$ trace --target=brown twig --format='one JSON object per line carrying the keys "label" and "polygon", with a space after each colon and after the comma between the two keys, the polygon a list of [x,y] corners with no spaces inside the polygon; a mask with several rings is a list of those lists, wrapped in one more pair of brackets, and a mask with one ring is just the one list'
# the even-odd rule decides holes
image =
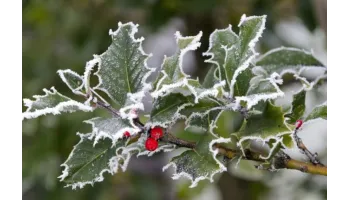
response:
{"label": "brown twig", "polygon": [[301,151],[304,154],[308,157],[311,163],[315,165],[319,165],[324,166],[317,157],[319,155],[316,153],[311,153],[311,151],[309,151],[305,145],[302,140],[297,134],[299,127],[296,127],[292,135],[294,139],[296,142],[297,146]]}
{"label": "brown twig", "polygon": [[[327,167],[323,165],[317,164],[319,165],[315,165],[312,163],[308,163],[292,159],[291,157],[284,153],[282,153],[274,159],[273,164],[275,169],[291,169],[298,170],[305,173],[315,174],[327,176]],[[266,162],[266,160],[260,158],[261,154],[257,152],[254,152],[248,149],[245,149],[244,156],[243,155],[240,151],[236,151],[225,147],[219,144],[214,144],[213,147],[217,148],[220,154],[223,155],[229,159],[233,159],[235,157],[242,156],[242,159],[255,161],[262,162]]]}

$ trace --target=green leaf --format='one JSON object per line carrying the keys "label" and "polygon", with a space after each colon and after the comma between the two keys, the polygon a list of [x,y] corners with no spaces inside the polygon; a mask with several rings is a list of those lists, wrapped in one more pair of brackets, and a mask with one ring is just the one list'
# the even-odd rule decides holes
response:
{"label": "green leaf", "polygon": [[274,106],[271,102],[267,102],[265,108],[262,113],[257,115],[253,115],[247,119],[245,126],[239,131],[240,139],[238,143],[241,147],[244,141],[251,140],[270,141],[271,139],[276,140],[275,146],[280,142],[284,145],[283,142],[283,136],[291,133],[292,132],[289,128],[285,122],[284,114],[281,107],[277,106]]}
{"label": "green leaf", "polygon": [[23,99],[25,105],[27,109],[22,115],[22,121],[24,118],[29,119],[39,117],[39,116],[48,114],[52,114],[56,115],[62,112],[69,112],[82,111],[89,112],[93,111],[93,108],[89,106],[73,100],[61,94],[52,86],[51,90],[43,89],[46,95],[34,95],[34,101],[29,99]]}
{"label": "green leaf", "polygon": [[147,67],[146,62],[150,56],[143,51],[142,46],[142,42],[144,38],[135,39],[134,35],[138,30],[136,25],[130,22],[125,24],[119,23],[118,28],[115,32],[109,31],[112,38],[112,43],[107,50],[107,51],[99,56],[95,56],[94,60],[98,59],[99,65],[98,70],[95,74],[99,77],[99,84],[94,88],[96,88],[107,93],[109,97],[123,107],[126,103],[128,98],[128,94],[134,94],[140,92],[142,95],[145,90],[150,90],[151,85],[146,83],[146,80],[153,70]]}
{"label": "green leaf", "polygon": [[[188,88],[192,86],[188,86],[189,75],[185,74],[183,70],[183,63],[182,63],[184,55],[189,51],[193,51],[197,49],[200,45],[199,41],[202,35],[202,32],[195,36],[191,36],[183,37],[179,32],[175,32],[175,36],[178,48],[174,55],[170,57],[165,57],[163,63],[161,67],[161,71],[159,75],[154,83],[154,90],[152,94],[153,97],[156,98],[171,93],[175,89],[182,87]],[[191,80],[194,81],[196,80]]]}
{"label": "green leaf", "polygon": [[169,125],[175,123],[177,119],[181,117],[180,112],[183,108],[191,102],[191,98],[193,102],[193,97],[191,96],[186,97],[179,93],[173,93],[163,97],[158,97],[153,104],[153,106],[150,117],[150,122],[146,125],[149,126],[161,126],[165,128]]}
{"label": "green leaf", "polygon": [[[84,85],[83,77],[78,74],[75,72],[69,69],[65,69],[67,70],[58,70],[58,73],[63,82],[75,93],[81,90],[83,90],[82,89]],[[80,94],[82,94],[81,92]]]}
{"label": "green leaf", "polygon": [[285,117],[289,118],[288,123],[293,124],[299,119],[300,119],[303,117],[305,110],[305,105],[306,91],[303,89],[297,93],[293,96],[292,107],[289,113],[286,114]]}
{"label": "green leaf", "polygon": [[217,156],[218,151],[211,148],[214,143],[225,143],[230,142],[230,139],[218,138],[220,139],[215,139],[212,134],[208,133],[197,143],[195,150],[188,150],[184,152],[178,156],[172,158],[170,163],[163,167],[163,171],[167,169],[171,166],[174,166],[175,172],[172,178],[174,179],[178,179],[183,176],[191,180],[190,188],[196,187],[199,181],[206,179],[213,183],[213,178],[215,174],[220,173],[227,170],[225,166],[222,163],[222,159],[220,162]]}
{"label": "green leaf", "polygon": [[217,75],[218,69],[219,68],[211,67],[207,73],[202,84],[204,88],[211,88],[216,84],[220,82],[220,80]]}
{"label": "green leaf", "polygon": [[325,68],[325,66],[319,61],[310,53],[306,51],[294,48],[289,48],[283,47],[281,48],[274,49],[266,53],[256,62],[256,66],[263,68],[267,74],[271,74],[275,72],[281,75],[281,76],[286,73],[300,74],[305,68],[317,67],[320,68]]}
{"label": "green leaf", "polygon": [[308,121],[320,118],[326,120],[327,120],[327,104],[325,103],[321,105],[315,107],[310,114],[306,117],[305,122]]}
{"label": "green leaf", "polygon": [[248,110],[259,103],[260,102],[278,98],[284,96],[284,95],[283,91],[281,91],[278,85],[282,83],[282,81],[279,76],[279,75],[275,73],[268,77],[267,78],[262,75],[260,75],[253,77],[250,81],[248,90],[246,96],[242,96],[236,97],[237,102],[246,102],[246,106]]}
{"label": "green leaf", "polygon": [[[247,17],[243,15],[239,24],[240,30],[239,36],[235,35],[230,26],[226,29],[221,30],[217,30],[211,34],[210,39],[210,45],[208,51],[204,54],[212,57],[205,61],[214,64],[219,68],[220,76],[220,80],[226,80],[226,90],[229,90],[230,97],[237,96],[234,91],[240,91],[239,87],[246,87],[245,82],[241,86],[242,81],[237,82],[237,77],[244,71],[248,68],[252,60],[256,55],[254,47],[259,37],[261,37],[265,24],[266,16],[255,16]],[[246,81],[250,79],[244,79]]]}
{"label": "green leaf", "polygon": [[118,116],[115,117],[108,118],[104,117],[97,117],[89,120],[83,121],[86,123],[91,124],[93,129],[92,134],[94,138],[95,136],[94,146],[98,143],[101,138],[108,138],[112,140],[113,144],[115,144],[119,139],[123,137],[124,133],[127,131],[132,135],[136,134],[141,130],[133,124],[132,120],[124,119]]}
{"label": "green leaf", "polygon": [[113,174],[117,172],[120,165],[119,161],[120,158],[116,156],[116,152],[117,148],[124,146],[124,142],[120,141],[112,147],[112,141],[109,139],[104,139],[94,146],[94,141],[92,138],[93,134],[79,134],[81,139],[77,145],[75,145],[67,160],[61,165],[66,168],[63,170],[62,174],[59,178],[70,186],[74,189],[78,187],[83,188],[87,183],[92,185],[96,182],[102,182],[104,179],[104,173],[107,172]]}
{"label": "green leaf", "polygon": [[223,109],[224,104],[218,100],[214,98],[210,97],[207,98],[205,98],[201,99],[198,103],[193,103],[185,105],[184,110],[183,108],[180,112],[182,116],[183,114],[187,118],[185,122],[186,126],[185,130],[186,129],[190,127],[194,127],[202,129],[204,131],[208,131],[211,124],[215,124],[215,123],[217,119],[220,115],[224,108]]}

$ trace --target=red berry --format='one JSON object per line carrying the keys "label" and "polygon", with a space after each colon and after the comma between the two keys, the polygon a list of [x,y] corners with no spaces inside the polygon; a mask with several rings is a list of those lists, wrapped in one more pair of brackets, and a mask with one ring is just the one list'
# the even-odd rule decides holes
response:
{"label": "red berry", "polygon": [[157,139],[156,141],[154,138],[148,138],[145,143],[145,148],[149,151],[153,151],[157,149],[158,145]]}
{"label": "red berry", "polygon": [[302,126],[303,122],[302,120],[297,120],[295,126],[296,124],[296,129],[298,129]]}
{"label": "red berry", "polygon": [[150,132],[150,137],[155,139],[156,140],[157,140],[162,137],[163,137],[163,129],[160,127],[155,127],[151,129]]}
{"label": "red berry", "polygon": [[130,134],[127,130],[125,133],[124,131],[124,137],[128,138],[129,136],[130,138]]}

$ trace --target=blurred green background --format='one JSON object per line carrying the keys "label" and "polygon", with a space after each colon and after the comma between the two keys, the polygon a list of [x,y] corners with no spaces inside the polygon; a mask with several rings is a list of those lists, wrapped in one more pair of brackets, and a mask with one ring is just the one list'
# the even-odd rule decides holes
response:
{"label": "blurred green background", "polygon": [[[110,45],[109,29],[116,30],[118,21],[125,22],[132,21],[141,25],[138,35],[146,38],[144,45],[146,53],[153,53],[153,57],[148,64],[152,67],[160,67],[164,54],[169,55],[176,50],[173,34],[179,29],[183,35],[193,35],[203,30],[202,44],[199,50],[187,59],[190,66],[187,70],[194,76],[202,79],[210,66],[205,63],[201,54],[208,49],[208,39],[211,32],[218,28],[224,28],[231,24],[235,32],[242,14],[253,15],[268,15],[266,28],[257,48],[262,53],[279,46],[292,46],[314,51],[321,61],[326,62],[326,45],[327,15],[326,0],[152,0],[23,0],[22,49],[23,64],[22,85],[22,94],[25,99],[35,94],[42,94],[42,88],[54,87],[63,94],[81,100],[73,96],[57,74],[56,70],[69,68],[81,74],[84,72],[85,63],[91,59],[93,54],[101,54]],[[127,171],[113,176],[107,175],[104,182],[76,190],[65,187],[57,178],[61,172],[60,164],[65,161],[73,147],[79,140],[76,132],[86,133],[90,131],[90,126],[81,122],[96,115],[107,115],[101,111],[91,113],[82,113],[64,114],[60,116],[48,116],[23,121],[22,172],[23,179],[22,186],[23,199],[29,200],[36,199],[144,199],[231,199],[235,200],[248,199],[326,199],[326,178],[314,177],[295,172],[287,172],[267,173],[253,169],[251,163],[241,162],[246,170],[241,171],[231,167],[228,172],[216,176],[216,183],[201,182],[197,188],[189,189],[189,182],[185,180],[173,181],[170,173],[162,173],[161,168],[169,161],[168,154],[161,154],[151,157],[140,157],[131,161]],[[177,134],[186,138],[180,123]],[[221,118],[219,123],[225,126],[225,120],[229,120],[230,116]]]}

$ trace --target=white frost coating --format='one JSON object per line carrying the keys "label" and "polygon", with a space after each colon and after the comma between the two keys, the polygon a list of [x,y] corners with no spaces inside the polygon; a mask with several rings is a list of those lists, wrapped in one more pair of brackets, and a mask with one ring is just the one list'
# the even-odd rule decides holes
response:
{"label": "white frost coating", "polygon": [[178,107],[177,110],[171,119],[172,120],[166,121],[148,121],[145,125],[146,128],[152,128],[158,126],[165,128],[172,125],[173,124],[179,119],[185,119],[185,116],[180,114],[180,111],[184,109],[187,106],[194,105],[191,103],[185,103]]}
{"label": "white frost coating", "polygon": [[69,99],[69,98],[61,94],[53,87],[52,86],[51,90],[43,89],[45,93],[45,95],[35,95],[33,96],[35,100],[36,101],[33,101],[29,99],[23,99],[24,105],[29,108],[27,108],[26,112],[22,113],[22,120],[26,118],[27,119],[35,118],[41,116],[41,115],[52,114],[56,115],[61,114],[61,111],[65,111],[72,112],[77,111],[75,110],[65,110],[65,108],[72,107],[77,107],[78,109],[76,110],[82,110],[80,111],[90,112],[94,110],[94,108],[71,99],[70,100],[58,103],[56,106],[50,108],[50,107],[45,108],[40,110],[30,111],[32,108],[33,103],[37,101],[40,101],[40,99],[46,97],[50,95],[55,95],[57,94],[61,96]]}
{"label": "white frost coating", "polygon": [[[293,51],[305,53],[306,54],[315,57],[313,53],[305,50],[304,49],[300,49],[291,47],[278,47],[280,48],[276,48],[269,51],[263,55],[258,59],[257,58],[256,63],[262,60],[266,57],[273,53],[283,50]],[[320,67],[316,65],[317,66],[309,66],[309,65],[306,67],[300,66],[300,69],[289,68],[289,69],[282,70],[279,74],[281,76],[282,76],[288,73],[300,75],[302,71],[307,70],[305,69],[315,68],[319,69]],[[262,67],[257,65],[256,67]],[[319,61],[320,63],[322,62],[320,61]],[[326,68],[323,69],[326,70]]]}
{"label": "white frost coating", "polygon": [[132,103],[128,105],[121,108],[120,109],[120,114],[122,118],[132,119],[135,117],[135,113],[134,112],[138,110],[144,110],[144,105],[142,102],[143,97],[145,96],[145,92],[143,91],[138,91],[140,92],[132,93],[128,93],[127,96],[128,100],[132,101],[130,102]]}
{"label": "white frost coating", "polygon": [[[228,31],[232,33],[234,35],[238,37],[232,30],[232,26],[230,25],[225,29],[217,29],[212,33],[211,34],[209,40],[209,47],[207,51],[202,54],[204,56],[209,56],[211,57],[203,62],[210,63],[211,63],[217,66],[217,70],[218,70],[220,66],[218,62],[213,60],[215,56],[214,55],[210,50],[212,50],[213,46],[214,35],[218,32],[223,32]],[[222,78],[221,77],[221,72],[219,69],[219,77],[216,77],[220,80],[224,79]],[[215,73],[214,74],[215,76]]]}
{"label": "white frost coating", "polygon": [[[246,51],[251,51],[252,53],[252,55],[245,59],[245,60],[235,71],[233,76],[231,80],[230,87],[230,96],[233,96],[234,90],[234,85],[238,76],[241,72],[245,70],[249,67],[249,63],[251,63],[254,58],[258,55],[260,54],[256,53],[254,48],[259,39],[262,35],[264,28],[265,30],[266,15],[263,15],[262,18],[261,26],[260,26],[258,31],[256,32],[256,36],[250,40],[249,45],[248,43],[249,48],[250,49]],[[252,19],[261,18],[257,16],[252,16],[248,17],[247,18],[245,14],[242,15],[239,25],[237,26],[240,27],[247,21]],[[226,52],[225,61],[228,53],[227,52],[228,49],[225,48]],[[242,33],[238,34],[241,35],[241,34]]]}
{"label": "white frost coating", "polygon": [[264,69],[260,66],[256,66],[252,68],[252,72],[254,75],[259,76],[268,77],[268,74],[265,69]]}
{"label": "white frost coating", "polygon": [[[218,165],[219,165],[219,169],[210,174],[208,172],[206,175],[197,177],[195,178],[189,174],[183,171],[179,173],[176,173],[173,174],[172,179],[176,180],[182,177],[185,177],[191,181],[191,185],[188,187],[193,188],[197,186],[199,181],[207,179],[208,180],[211,182],[215,181],[214,180],[213,178],[215,174],[225,172],[223,171],[227,171],[227,169],[216,157],[218,153],[218,151],[216,148],[215,150],[212,148],[213,144],[218,143],[227,143],[231,142],[231,139],[229,138],[224,138],[220,137],[220,138],[212,140],[209,144],[209,151],[212,152],[213,158]],[[162,168],[163,173],[164,171],[172,166],[175,169],[175,173],[176,172],[177,168],[177,166],[174,162],[170,162]]]}
{"label": "white frost coating", "polygon": [[[117,158],[116,157],[112,157],[109,161],[109,168],[104,169],[98,174],[100,175],[91,181],[81,182],[74,183],[72,184],[68,184],[64,187],[72,187],[72,189],[80,188],[81,190],[85,185],[89,184],[92,185],[96,182],[102,182],[104,179],[103,174],[106,172],[113,174],[117,172],[118,168],[119,167],[115,166],[114,162]],[[78,144],[80,144],[83,140],[84,139],[88,139],[91,137],[92,133],[86,134],[77,133],[77,135],[79,135],[81,139],[80,139],[79,143],[74,146],[72,151],[65,162],[60,166],[64,167],[64,169],[59,177],[60,181],[64,181],[64,180],[69,174],[69,166],[65,163],[74,155],[73,153]]]}
{"label": "white frost coating", "polygon": [[281,90],[277,84],[282,84],[283,82],[281,81],[283,81],[278,74],[274,72],[270,77],[265,79],[265,80],[269,80],[272,85],[273,85],[277,92],[273,93],[267,93],[255,94],[247,96],[240,96],[236,97],[236,102],[245,101],[247,102],[247,108],[248,110],[252,108],[252,106],[256,105],[259,101],[265,101],[269,99],[275,99],[279,97],[283,97],[284,96],[284,92],[282,91]]}
{"label": "white frost coating", "polygon": [[243,14],[241,17],[240,21],[238,25],[239,28],[245,21],[247,19],[246,14]]}
{"label": "white frost coating", "polygon": [[[317,118],[308,120],[309,121],[304,122],[304,125],[315,122],[316,121],[322,120],[320,121],[327,120],[320,117]],[[313,109],[315,109],[319,107],[327,106],[327,101],[325,101],[325,102],[314,107]]]}
{"label": "white frost coating", "polygon": [[281,137],[277,138],[276,137],[276,142],[274,143],[272,148],[270,148],[269,154],[266,156],[260,155],[259,158],[264,159],[266,160],[271,158],[273,156],[272,154],[274,151],[279,145],[280,144],[282,144],[284,147],[283,142],[283,138]]}
{"label": "white frost coating", "polygon": [[[264,143],[265,143],[272,139],[279,140],[279,136],[280,137],[284,135],[289,134],[293,131],[288,131],[280,133],[279,133],[273,136],[269,136],[265,138],[264,138],[260,136],[243,136],[237,143],[237,147],[239,147],[243,156],[245,157],[246,156],[244,151],[243,142],[249,140],[253,140],[260,141]],[[283,142],[282,145],[284,146]]]}
{"label": "white frost coating", "polygon": [[[147,60],[153,55],[151,54],[146,54],[143,49],[142,47],[142,43],[144,39],[143,37],[136,39],[135,37],[135,33],[138,32],[138,24],[134,24],[130,22],[123,24],[120,22],[118,22],[118,29],[115,31],[109,30],[109,35],[113,36],[118,35],[118,34],[122,27],[131,25],[132,29],[130,34],[129,32],[129,36],[132,40],[132,42],[139,43],[139,45],[138,49],[141,53],[143,55],[147,57],[144,61],[143,67],[147,69],[148,71],[142,78],[141,82],[142,84],[142,90],[138,91],[133,94],[128,94],[128,97],[130,97],[135,100],[135,99],[139,99],[138,97],[142,96],[143,97],[145,92],[150,90],[152,87],[151,83],[147,83],[146,81],[148,77],[157,69],[148,67],[147,62]],[[104,88],[101,87],[102,83],[103,82],[101,77],[98,73],[101,67],[101,60],[99,56],[97,56],[94,60],[98,58],[98,68],[97,72],[93,73],[98,77],[99,82],[98,85],[93,88],[93,89],[97,89],[102,91],[106,93],[111,99],[114,99],[112,95]],[[134,107],[130,105],[129,104],[127,108],[121,108],[121,110],[136,109],[141,109],[141,107],[143,111],[143,104],[142,106],[139,104],[143,102],[138,102],[137,104],[136,101]],[[120,105],[123,106],[125,105]]]}
{"label": "white frost coating", "polygon": [[91,60],[86,63],[84,75],[84,86],[87,93],[89,93],[90,89],[90,75],[93,68],[96,64],[101,62],[101,60],[99,56],[97,55],[93,55],[94,59]]}
{"label": "white frost coating", "polygon": [[[181,36],[180,32],[176,31],[175,36],[177,43],[179,43],[179,40],[188,39],[193,39],[190,44],[188,44],[185,48],[181,49],[180,50],[178,66],[183,77],[181,79],[174,83],[168,84],[163,84],[163,81],[168,77],[169,77],[167,73],[163,69],[161,72],[163,75],[161,79],[157,82],[156,89],[150,94],[154,98],[158,98],[166,95],[173,92],[177,89],[183,87],[187,87],[190,91],[192,93],[196,96],[195,101],[198,102],[198,99],[201,98],[206,95],[214,95],[218,93],[219,92],[208,92],[199,97],[200,94],[195,90],[197,89],[187,82],[192,79],[189,79],[190,76],[183,71],[183,58],[185,54],[189,51],[193,51],[200,47],[201,43],[199,41],[202,35],[202,31],[201,31],[195,36]],[[161,68],[164,69],[164,65],[167,58],[165,55],[164,58]],[[180,91],[175,91],[178,92]]]}
{"label": "white frost coating", "polygon": [[[58,70],[57,72],[64,83],[70,88],[73,93],[80,95],[85,95],[80,91],[79,91],[80,89],[81,91],[84,86],[84,81],[83,77],[78,74],[75,72],[69,69],[64,69],[66,70]],[[66,73],[68,74],[72,74],[72,75],[80,78],[82,82],[82,84],[77,88],[73,88],[68,82],[64,74]]]}
{"label": "white frost coating", "polygon": [[98,142],[101,139],[110,138],[112,141],[112,147],[114,146],[119,139],[123,138],[125,132],[127,131],[131,134],[129,135],[133,135],[139,132],[140,130],[139,128],[135,126],[133,127],[127,127],[120,129],[114,131],[116,132],[106,132],[102,130],[98,127],[96,127],[95,122],[94,124],[93,120],[100,118],[98,117],[88,120],[85,120],[84,122],[92,125],[92,130],[93,128],[92,134],[95,138],[93,146],[95,146]]}
{"label": "white frost coating", "polygon": [[201,30],[196,36],[182,36],[180,32],[178,30],[175,34],[176,42],[179,43],[179,40],[188,39],[194,38],[193,39],[189,45],[185,48],[180,50],[179,61],[179,67],[181,72],[185,77],[189,77],[190,76],[185,73],[184,73],[182,65],[183,61],[183,58],[185,54],[189,51],[193,51],[200,47],[201,43],[199,42],[203,34]]}

